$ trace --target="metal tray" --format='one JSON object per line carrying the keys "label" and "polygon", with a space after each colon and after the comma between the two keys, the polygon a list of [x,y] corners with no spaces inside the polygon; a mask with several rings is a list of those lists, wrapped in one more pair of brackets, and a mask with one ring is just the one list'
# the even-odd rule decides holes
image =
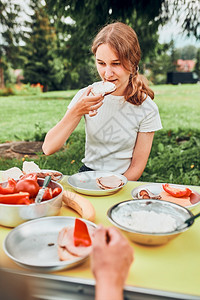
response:
{"label": "metal tray", "polygon": [[[85,171],[87,172],[83,172],[77,173],[69,177],[68,178],[68,184],[76,191],[80,193],[88,195],[103,196],[112,194],[117,192],[126,185],[128,181],[126,177],[120,174],[115,173],[111,172],[95,171]],[[104,190],[97,186],[96,179],[100,177],[110,176],[114,175],[121,179],[123,181],[123,185],[117,188]]]}
{"label": "metal tray", "polygon": [[[74,226],[75,217],[66,217],[56,216],[54,217],[46,217],[26,222],[11,230],[4,241],[3,249],[7,256],[11,258],[14,262],[24,267],[34,269],[38,271],[47,271],[45,272],[61,270],[74,267],[84,262],[88,257],[88,256],[81,258],[79,257],[76,259],[68,261],[60,261],[57,252],[57,241],[59,232],[62,228],[67,226],[71,227]],[[82,219],[86,224],[95,227],[97,226],[94,223]]]}

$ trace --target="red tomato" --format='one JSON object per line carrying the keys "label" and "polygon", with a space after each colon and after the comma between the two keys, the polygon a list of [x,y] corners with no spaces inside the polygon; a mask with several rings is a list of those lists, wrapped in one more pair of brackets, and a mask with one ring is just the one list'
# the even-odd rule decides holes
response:
{"label": "red tomato", "polygon": [[52,188],[47,187],[45,190],[42,200],[48,200],[53,198]]}
{"label": "red tomato", "polygon": [[180,198],[182,197],[186,197],[190,196],[192,192],[189,188],[181,189],[173,187],[168,184],[163,184],[163,189],[168,193],[174,197]]}
{"label": "red tomato", "polygon": [[26,178],[28,179],[19,180],[16,185],[16,191],[19,192],[28,192],[30,194],[30,198],[33,198],[37,196],[35,195],[37,195],[40,188],[40,187],[37,182],[38,181],[32,180],[34,179],[30,179]]}
{"label": "red tomato", "polygon": [[56,188],[54,188],[53,191],[53,197],[55,197],[59,195],[61,193],[62,189],[58,187]]}

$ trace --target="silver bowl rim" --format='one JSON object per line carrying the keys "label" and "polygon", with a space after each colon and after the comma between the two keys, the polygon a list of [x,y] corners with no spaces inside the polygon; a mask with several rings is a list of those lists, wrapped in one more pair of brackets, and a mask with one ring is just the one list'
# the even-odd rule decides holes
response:
{"label": "silver bowl rim", "polygon": [[115,221],[112,217],[112,211],[119,206],[124,204],[127,203],[135,202],[135,201],[144,203],[149,201],[152,202],[157,203],[157,202],[166,204],[172,206],[178,207],[182,209],[188,213],[190,217],[194,216],[194,215],[189,209],[178,204],[167,201],[155,199],[150,199],[152,198],[148,199],[132,199],[119,202],[109,208],[107,212],[107,216],[110,222],[117,227],[129,233],[139,234],[149,236],[168,236],[180,233],[186,231],[189,227],[193,225],[194,221],[194,220],[188,225],[185,227],[181,229],[173,231],[160,233],[155,233],[145,232],[133,230],[122,225]]}

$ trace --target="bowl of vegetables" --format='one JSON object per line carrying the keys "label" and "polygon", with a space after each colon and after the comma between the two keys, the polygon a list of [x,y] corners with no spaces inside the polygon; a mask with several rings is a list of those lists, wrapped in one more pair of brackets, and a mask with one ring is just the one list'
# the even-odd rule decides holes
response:
{"label": "bowl of vegetables", "polygon": [[63,188],[61,184],[52,180],[49,183],[48,187],[46,187],[41,203],[35,203],[35,199],[44,182],[44,178],[37,178],[37,174],[29,174],[22,176],[18,181],[10,177],[7,181],[0,184],[0,225],[11,227],[15,227],[24,222],[28,220],[36,219],[42,217],[49,216],[53,216],[58,214],[62,205],[62,198]]}

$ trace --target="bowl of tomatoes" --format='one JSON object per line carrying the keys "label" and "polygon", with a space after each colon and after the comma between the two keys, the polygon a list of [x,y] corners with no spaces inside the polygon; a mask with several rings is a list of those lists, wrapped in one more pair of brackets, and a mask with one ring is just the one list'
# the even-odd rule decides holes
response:
{"label": "bowl of tomatoes", "polygon": [[44,178],[38,178],[36,174],[28,174],[23,176],[18,180],[11,178],[7,181],[0,184],[0,225],[11,227],[15,227],[24,222],[29,220],[36,219],[42,217],[49,216],[53,216],[58,214],[62,205],[62,198],[63,188],[61,184],[52,180],[49,183],[48,187],[46,187],[41,203],[35,203],[35,199],[39,191],[43,187]]}

